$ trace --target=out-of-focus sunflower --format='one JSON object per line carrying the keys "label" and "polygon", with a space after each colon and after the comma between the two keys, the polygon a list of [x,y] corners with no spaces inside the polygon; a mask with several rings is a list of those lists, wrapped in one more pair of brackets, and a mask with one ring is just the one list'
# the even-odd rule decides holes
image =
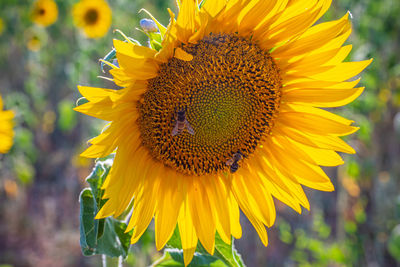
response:
{"label": "out-of-focus sunflower", "polygon": [[32,34],[27,39],[27,44],[26,42],[27,48],[31,51],[36,52],[40,50],[42,46],[42,44],[41,40],[38,35]]}
{"label": "out-of-focus sunflower", "polygon": [[0,153],[7,153],[11,147],[13,143],[14,132],[13,129],[13,123],[14,113],[11,111],[3,111],[3,103],[1,95],[0,96]]}
{"label": "out-of-focus sunflower", "polygon": [[5,27],[4,22],[2,18],[0,18],[0,37],[4,31]]}
{"label": "out-of-focus sunflower", "polygon": [[102,134],[90,140],[91,146],[81,155],[92,158],[103,157],[116,150],[114,163],[104,184],[106,203],[96,217],[119,216],[133,199],[133,213],[126,231],[133,230],[132,244],[139,239],[154,216],[155,220],[156,246],[159,250],[166,244],[178,223],[186,265],[191,262],[198,240],[209,253],[213,255],[216,230],[225,242],[229,243],[232,236],[240,239],[239,207],[257,230],[263,244],[268,245],[266,227],[274,224],[276,214],[273,196],[300,213],[302,206],[309,210],[310,205],[301,185],[324,191],[331,191],[335,188],[320,166],[337,166],[344,162],[336,152],[355,153],[340,137],[356,132],[352,121],[331,113],[322,108],[343,106],[359,96],[364,88],[355,88],[360,79],[350,80],[370,64],[371,60],[356,62],[343,62],[351,50],[351,45],[342,46],[352,31],[348,14],[337,20],[314,25],[329,8],[331,0],[268,0],[206,0],[201,6],[194,0],[178,0],[179,12],[178,18],[169,10],[171,18],[168,28],[158,24],[163,45],[159,51],[136,44],[128,38],[124,41],[114,40],[118,65],[110,64],[114,82],[124,89],[116,90],[79,86],[79,91],[90,101],[76,108],[79,112],[111,122]]}
{"label": "out-of-focus sunflower", "polygon": [[33,52],[37,52],[43,47],[47,44],[47,33],[43,28],[39,27],[32,27],[25,30],[24,34],[26,45],[26,46],[29,50]]}
{"label": "out-of-focus sunflower", "polygon": [[36,0],[38,1],[34,2],[33,7],[31,13],[31,17],[33,22],[39,25],[45,26],[45,27],[50,25],[54,23],[57,20],[58,16],[58,8],[56,3],[52,0]]}
{"label": "out-of-focus sunflower", "polygon": [[76,26],[83,30],[87,37],[92,38],[99,38],[104,36],[107,32],[110,27],[111,23],[112,16],[112,12],[109,6],[106,1],[100,0],[82,0],[75,4],[73,8],[73,16]]}

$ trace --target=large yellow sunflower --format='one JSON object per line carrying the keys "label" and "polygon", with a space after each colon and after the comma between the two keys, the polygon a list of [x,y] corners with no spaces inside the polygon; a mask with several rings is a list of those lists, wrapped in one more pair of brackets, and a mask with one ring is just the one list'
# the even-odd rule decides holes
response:
{"label": "large yellow sunflower", "polygon": [[32,21],[38,24],[46,27],[52,24],[57,20],[58,16],[58,8],[56,3],[52,0],[36,0],[38,1],[34,2],[31,14]]}
{"label": "large yellow sunflower", "polygon": [[11,147],[13,142],[13,138],[14,134],[13,129],[13,123],[14,113],[11,111],[3,111],[3,103],[1,95],[0,96],[0,153],[7,153]]}
{"label": "large yellow sunflower", "polygon": [[110,28],[112,16],[112,12],[109,6],[106,1],[102,0],[82,0],[75,4],[73,8],[73,16],[76,26],[83,30],[87,37],[92,38],[99,38],[104,36]]}
{"label": "large yellow sunflower", "polygon": [[157,248],[161,249],[169,239],[178,223],[186,264],[190,263],[198,241],[213,255],[216,230],[225,242],[230,243],[231,237],[240,238],[239,207],[257,230],[264,245],[268,244],[266,228],[274,224],[276,214],[273,196],[300,213],[302,206],[309,210],[310,205],[301,185],[328,192],[334,190],[332,183],[319,166],[336,166],[344,163],[337,152],[356,153],[339,137],[354,133],[358,128],[351,125],[352,121],[333,114],[321,108],[338,107],[351,102],[362,93],[363,88],[355,88],[360,79],[348,80],[360,73],[371,61],[343,62],[351,50],[351,45],[342,46],[352,31],[348,14],[337,20],[314,25],[330,6],[331,0],[229,0],[206,0],[201,7],[195,0],[178,0],[179,12],[178,18],[169,10],[171,18],[167,28],[157,23],[162,37],[162,49],[158,51],[132,43],[128,37],[125,41],[114,40],[118,65],[112,65],[113,81],[124,89],[116,90],[79,86],[79,91],[90,101],[76,108],[79,112],[111,122],[104,132],[90,141],[91,146],[81,155],[92,158],[103,157],[116,150],[114,164],[104,184],[106,203],[96,217],[119,216],[133,199],[133,212],[127,231],[133,230],[132,244],[138,240],[154,216]]}

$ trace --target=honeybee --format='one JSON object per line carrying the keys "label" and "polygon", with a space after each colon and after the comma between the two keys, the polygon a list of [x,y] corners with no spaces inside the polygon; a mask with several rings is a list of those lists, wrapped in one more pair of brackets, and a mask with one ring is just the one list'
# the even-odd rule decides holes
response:
{"label": "honeybee", "polygon": [[186,110],[182,110],[177,112],[176,124],[173,129],[171,134],[173,136],[181,134],[183,131],[183,130],[187,129],[188,133],[194,135],[194,131],[192,127],[190,125],[186,118]]}
{"label": "honeybee", "polygon": [[242,159],[243,155],[239,150],[233,155],[233,157],[229,159],[226,163],[227,166],[230,166],[230,172],[233,173],[237,171],[239,167],[238,162],[239,161]]}

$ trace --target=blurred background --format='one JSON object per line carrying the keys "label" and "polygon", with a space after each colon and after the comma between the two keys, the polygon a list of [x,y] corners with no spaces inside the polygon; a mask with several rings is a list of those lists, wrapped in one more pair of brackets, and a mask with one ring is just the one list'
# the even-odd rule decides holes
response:
{"label": "blurred background", "polygon": [[[112,88],[113,84],[96,76],[102,75],[98,61],[112,49],[112,38],[120,38],[112,29],[119,29],[145,44],[146,36],[136,29],[145,13],[137,14],[141,8],[147,9],[164,24],[168,23],[167,6],[176,11],[174,0],[117,0],[108,2],[112,12],[112,24],[106,35],[96,39],[89,39],[73,22],[72,7],[78,0],[55,1],[58,7],[58,18],[53,24],[45,26],[34,23],[31,16],[33,1],[23,0],[0,0],[0,92],[7,108],[16,112],[14,145],[8,154],[0,155],[0,266],[100,266],[101,256],[82,257],[79,244],[79,191],[88,186],[84,180],[93,167],[93,161],[78,157],[86,146],[86,141],[97,134],[106,123],[99,120],[78,114],[72,110],[80,96],[76,86],[80,84]],[[348,43],[353,43],[352,60],[361,60],[373,57],[375,61],[363,72],[361,84],[367,89],[354,103],[335,111],[357,122],[361,129],[346,140],[357,150],[357,155],[344,156],[346,163],[340,167],[326,169],[336,188],[335,192],[327,193],[305,189],[311,204],[311,210],[300,215],[276,201],[278,213],[276,223],[269,231],[269,246],[265,248],[247,219],[242,218],[243,237],[235,243],[247,266],[400,266],[400,15],[400,0],[334,0],[331,8],[322,20],[338,19],[348,10],[352,13],[353,32]],[[131,247],[131,252],[123,266],[146,266],[162,255],[154,249],[154,231],[150,228],[138,244]]]}

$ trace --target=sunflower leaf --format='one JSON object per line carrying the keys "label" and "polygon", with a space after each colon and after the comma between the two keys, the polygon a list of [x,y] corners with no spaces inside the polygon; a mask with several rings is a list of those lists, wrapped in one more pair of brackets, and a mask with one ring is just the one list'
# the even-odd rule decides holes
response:
{"label": "sunflower leaf", "polygon": [[86,256],[102,254],[112,257],[117,257],[122,256],[124,259],[128,254],[132,232],[125,233],[127,226],[124,222],[119,221],[113,218],[108,218],[97,220],[95,219],[95,215],[105,202],[102,198],[104,192],[101,188],[101,186],[108,174],[112,163],[113,157],[108,157],[104,159],[98,160],[92,172],[86,179],[90,186],[82,191],[79,198],[80,204],[80,241],[82,253]]}
{"label": "sunflower leaf", "polygon": [[96,220],[94,218],[97,211],[96,203],[91,189],[87,188],[81,192],[80,199],[80,241],[82,252],[85,256],[100,254],[103,254],[112,257],[117,257],[121,256],[124,258],[128,255],[128,251],[130,244],[130,240],[132,232],[128,233],[124,233],[127,225],[124,223],[111,218]]}
{"label": "sunflower leaf", "polygon": [[182,249],[181,240],[179,232],[179,228],[177,227],[176,227],[172,236],[168,242],[167,243],[167,247],[179,249]]}
{"label": "sunflower leaf", "polygon": [[233,237],[230,245],[225,243],[218,234],[216,232],[215,249],[214,256],[221,260],[222,261],[228,266],[234,266],[243,267],[245,266],[242,259],[240,254],[238,253],[234,247],[234,241]]}
{"label": "sunflower leaf", "polygon": [[[172,266],[184,266],[183,253],[182,249],[165,249],[163,257],[153,264],[153,266],[161,267]],[[216,267],[224,267],[225,265],[223,262],[212,256],[208,254],[203,254],[196,252],[191,262],[187,267],[209,267],[207,266]]]}
{"label": "sunflower leaf", "polygon": [[87,188],[81,192],[79,199],[80,205],[80,242],[82,251],[84,255],[90,255],[91,249],[93,247],[95,247],[97,238],[98,227],[98,223],[93,220],[93,216],[96,208],[91,189]]}
{"label": "sunflower leaf", "polygon": [[86,180],[89,184],[96,202],[98,210],[100,210],[103,205],[105,204],[106,200],[103,200],[102,197],[105,191],[101,189],[101,187],[109,172],[113,162],[114,155],[112,153],[110,156],[97,160],[95,167],[86,179]]}
{"label": "sunflower leaf", "polygon": [[[245,265],[241,257],[238,253],[234,247],[233,242],[233,238],[231,244],[226,244],[216,232],[215,241],[215,250],[214,255],[209,255],[200,242],[198,243],[194,257],[192,261],[188,266],[211,266],[215,267],[220,266],[244,267]],[[159,260],[155,266],[177,266],[176,262],[183,264],[183,254],[179,231],[178,227],[176,227],[174,232],[167,244],[167,249],[165,250],[163,258]]]}

